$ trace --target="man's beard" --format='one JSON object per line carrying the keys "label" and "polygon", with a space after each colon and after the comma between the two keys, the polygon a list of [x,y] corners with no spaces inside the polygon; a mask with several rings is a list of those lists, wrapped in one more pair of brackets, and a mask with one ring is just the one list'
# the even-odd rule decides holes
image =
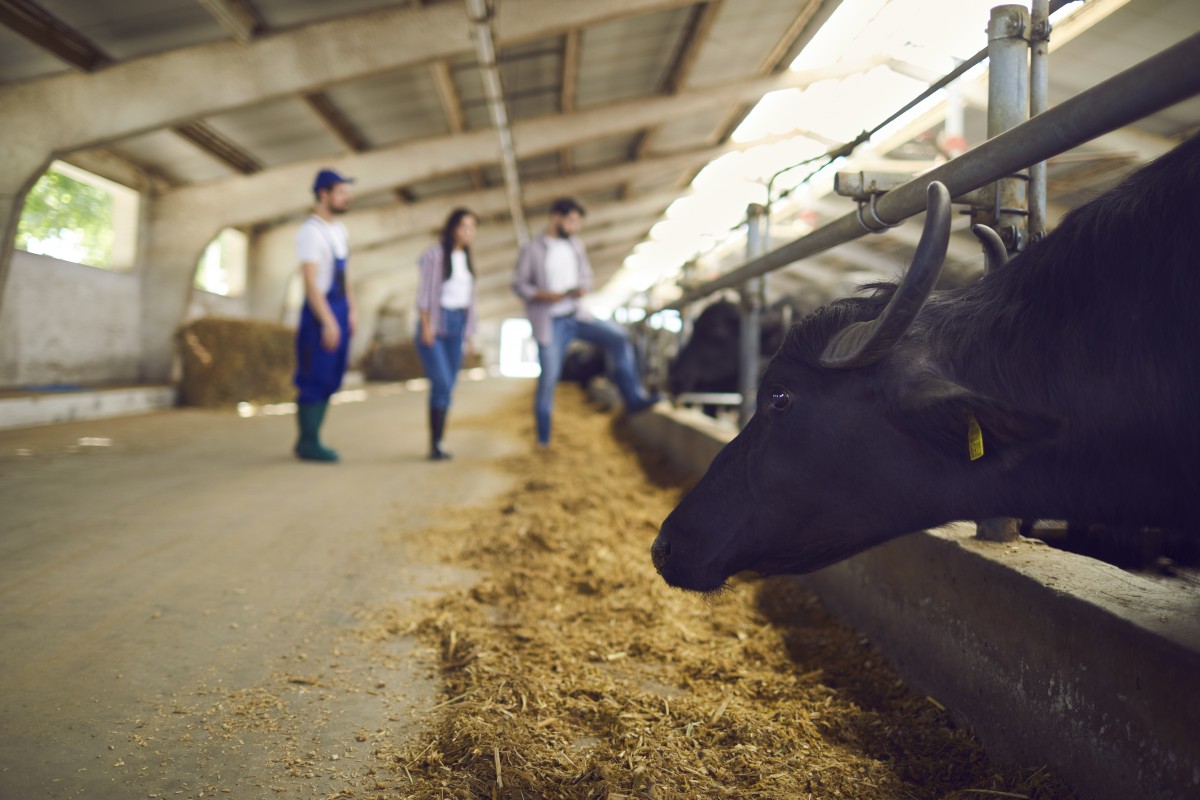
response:
{"label": "man's beard", "polygon": [[566,232],[561,224],[556,226],[556,233],[559,238],[564,239],[569,239],[571,235]]}
{"label": "man's beard", "polygon": [[330,206],[330,210],[332,214],[337,215],[343,214],[347,212],[348,206],[344,204],[340,206]]}

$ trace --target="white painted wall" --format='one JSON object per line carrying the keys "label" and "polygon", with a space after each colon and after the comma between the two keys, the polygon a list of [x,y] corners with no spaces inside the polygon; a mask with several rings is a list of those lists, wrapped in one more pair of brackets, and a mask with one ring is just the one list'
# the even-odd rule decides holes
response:
{"label": "white painted wall", "polygon": [[0,388],[50,384],[105,384],[137,381],[141,354],[140,306],[141,290],[137,275],[84,266],[14,250],[9,277],[5,285],[0,318]]}

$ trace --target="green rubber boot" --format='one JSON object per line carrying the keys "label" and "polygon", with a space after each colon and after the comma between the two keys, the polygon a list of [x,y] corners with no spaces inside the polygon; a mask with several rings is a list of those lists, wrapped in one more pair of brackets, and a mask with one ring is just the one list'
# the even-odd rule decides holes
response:
{"label": "green rubber boot", "polygon": [[297,417],[299,433],[299,437],[294,448],[295,455],[300,459],[324,462],[337,462],[339,457],[337,452],[322,445],[319,439],[319,431],[329,403],[304,403],[297,405]]}

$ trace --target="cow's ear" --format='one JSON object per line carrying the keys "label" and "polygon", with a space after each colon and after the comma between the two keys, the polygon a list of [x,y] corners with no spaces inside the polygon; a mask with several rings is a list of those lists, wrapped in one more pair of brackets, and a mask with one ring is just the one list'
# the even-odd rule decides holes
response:
{"label": "cow's ear", "polygon": [[1056,440],[1062,433],[1066,424],[1062,418],[1033,408],[1019,406],[992,396],[972,391],[954,382],[939,378],[928,377],[908,384],[901,392],[898,405],[903,424],[950,455],[968,460],[986,459],[990,456],[1010,461],[1032,448]]}

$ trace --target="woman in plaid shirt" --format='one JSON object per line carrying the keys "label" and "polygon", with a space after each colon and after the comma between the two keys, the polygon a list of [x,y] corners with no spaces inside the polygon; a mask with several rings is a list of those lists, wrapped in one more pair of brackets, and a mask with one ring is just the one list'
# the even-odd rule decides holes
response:
{"label": "woman in plaid shirt", "polygon": [[473,333],[475,326],[475,297],[474,272],[469,249],[476,233],[477,217],[464,207],[451,212],[443,226],[439,241],[425,250],[419,258],[419,279],[417,297],[419,324],[416,333],[416,347],[426,373],[431,382],[429,413],[430,441],[430,460],[448,460],[451,456],[440,447],[453,390],[462,360],[464,343]]}

